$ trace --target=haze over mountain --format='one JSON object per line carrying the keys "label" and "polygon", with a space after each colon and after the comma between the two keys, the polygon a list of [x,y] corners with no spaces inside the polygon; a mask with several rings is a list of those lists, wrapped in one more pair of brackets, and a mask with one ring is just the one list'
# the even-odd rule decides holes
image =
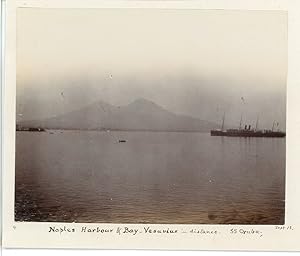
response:
{"label": "haze over mountain", "polygon": [[171,112],[221,124],[224,111],[226,114],[225,123],[228,127],[237,128],[242,114],[244,124],[255,126],[258,117],[260,129],[271,129],[274,121],[280,123],[280,129],[285,130],[286,116],[286,87],[288,55],[287,13],[280,11],[203,10],[115,9],[57,9],[45,10],[41,8],[24,8],[18,12],[17,37],[16,113],[18,122],[28,120],[43,120],[54,116],[58,117],[84,108],[101,99],[115,106],[121,105],[125,107],[138,98],[144,98],[156,103]]}
{"label": "haze over mountain", "polygon": [[19,122],[18,124],[25,127],[39,127],[51,129],[71,129],[94,130],[140,130],[163,131],[208,131],[219,126],[217,124],[188,116],[173,113],[165,109],[153,102],[142,98],[140,98],[129,104],[124,106],[114,106],[103,101],[99,101],[78,110],[58,116],[45,119]]}

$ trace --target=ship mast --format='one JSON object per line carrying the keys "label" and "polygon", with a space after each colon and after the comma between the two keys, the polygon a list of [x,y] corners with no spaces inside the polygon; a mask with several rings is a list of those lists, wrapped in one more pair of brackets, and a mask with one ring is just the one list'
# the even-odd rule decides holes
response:
{"label": "ship mast", "polygon": [[242,119],[243,115],[241,113],[241,116],[239,126],[239,130],[241,130],[242,124]]}
{"label": "ship mast", "polygon": [[223,131],[224,130],[224,126],[225,116],[225,112],[224,112],[222,121],[222,125],[221,130]]}
{"label": "ship mast", "polygon": [[276,121],[273,121],[272,130],[273,133],[275,122]]}
{"label": "ship mast", "polygon": [[259,117],[257,115],[256,126],[255,130],[257,131],[258,127],[258,125]]}

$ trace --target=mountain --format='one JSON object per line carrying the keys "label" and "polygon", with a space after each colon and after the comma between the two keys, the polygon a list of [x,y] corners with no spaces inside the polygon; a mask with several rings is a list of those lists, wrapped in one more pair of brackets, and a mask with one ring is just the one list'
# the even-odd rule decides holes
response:
{"label": "mountain", "polygon": [[106,129],[115,130],[140,130],[163,131],[208,131],[213,128],[217,128],[219,126],[210,122],[184,115],[175,114],[167,110],[151,101],[141,98],[125,106],[114,106],[102,101],[99,101],[79,110],[74,111],[69,113],[41,120],[26,121],[20,122],[17,124],[23,127],[41,127],[47,129],[71,129],[94,130]]}

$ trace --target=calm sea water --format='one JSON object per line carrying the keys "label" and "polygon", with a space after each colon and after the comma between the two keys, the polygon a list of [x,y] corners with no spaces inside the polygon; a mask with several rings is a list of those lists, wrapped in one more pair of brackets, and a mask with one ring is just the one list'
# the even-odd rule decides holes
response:
{"label": "calm sea water", "polygon": [[[140,223],[229,224],[284,224],[285,190],[285,138],[245,138],[213,137],[205,133],[129,132],[63,131],[56,130],[44,132],[17,132],[16,145],[16,178],[15,217],[17,221],[27,221]],[[118,143],[118,139],[126,139],[127,143]]]}

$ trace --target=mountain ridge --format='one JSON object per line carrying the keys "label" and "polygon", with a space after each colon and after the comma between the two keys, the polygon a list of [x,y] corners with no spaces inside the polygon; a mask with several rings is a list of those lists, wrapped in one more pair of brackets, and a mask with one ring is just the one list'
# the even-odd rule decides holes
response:
{"label": "mountain ridge", "polygon": [[63,114],[39,120],[31,120],[18,122],[18,125],[22,127],[38,127],[46,129],[67,129],[90,130],[130,130],[135,131],[139,130],[158,131],[177,131],[202,132],[219,127],[217,124],[207,121],[198,119],[187,115],[177,114],[170,111],[164,108],[152,101],[143,98],[139,98],[128,104],[121,106],[114,106],[104,101],[100,100],[80,109]]}

